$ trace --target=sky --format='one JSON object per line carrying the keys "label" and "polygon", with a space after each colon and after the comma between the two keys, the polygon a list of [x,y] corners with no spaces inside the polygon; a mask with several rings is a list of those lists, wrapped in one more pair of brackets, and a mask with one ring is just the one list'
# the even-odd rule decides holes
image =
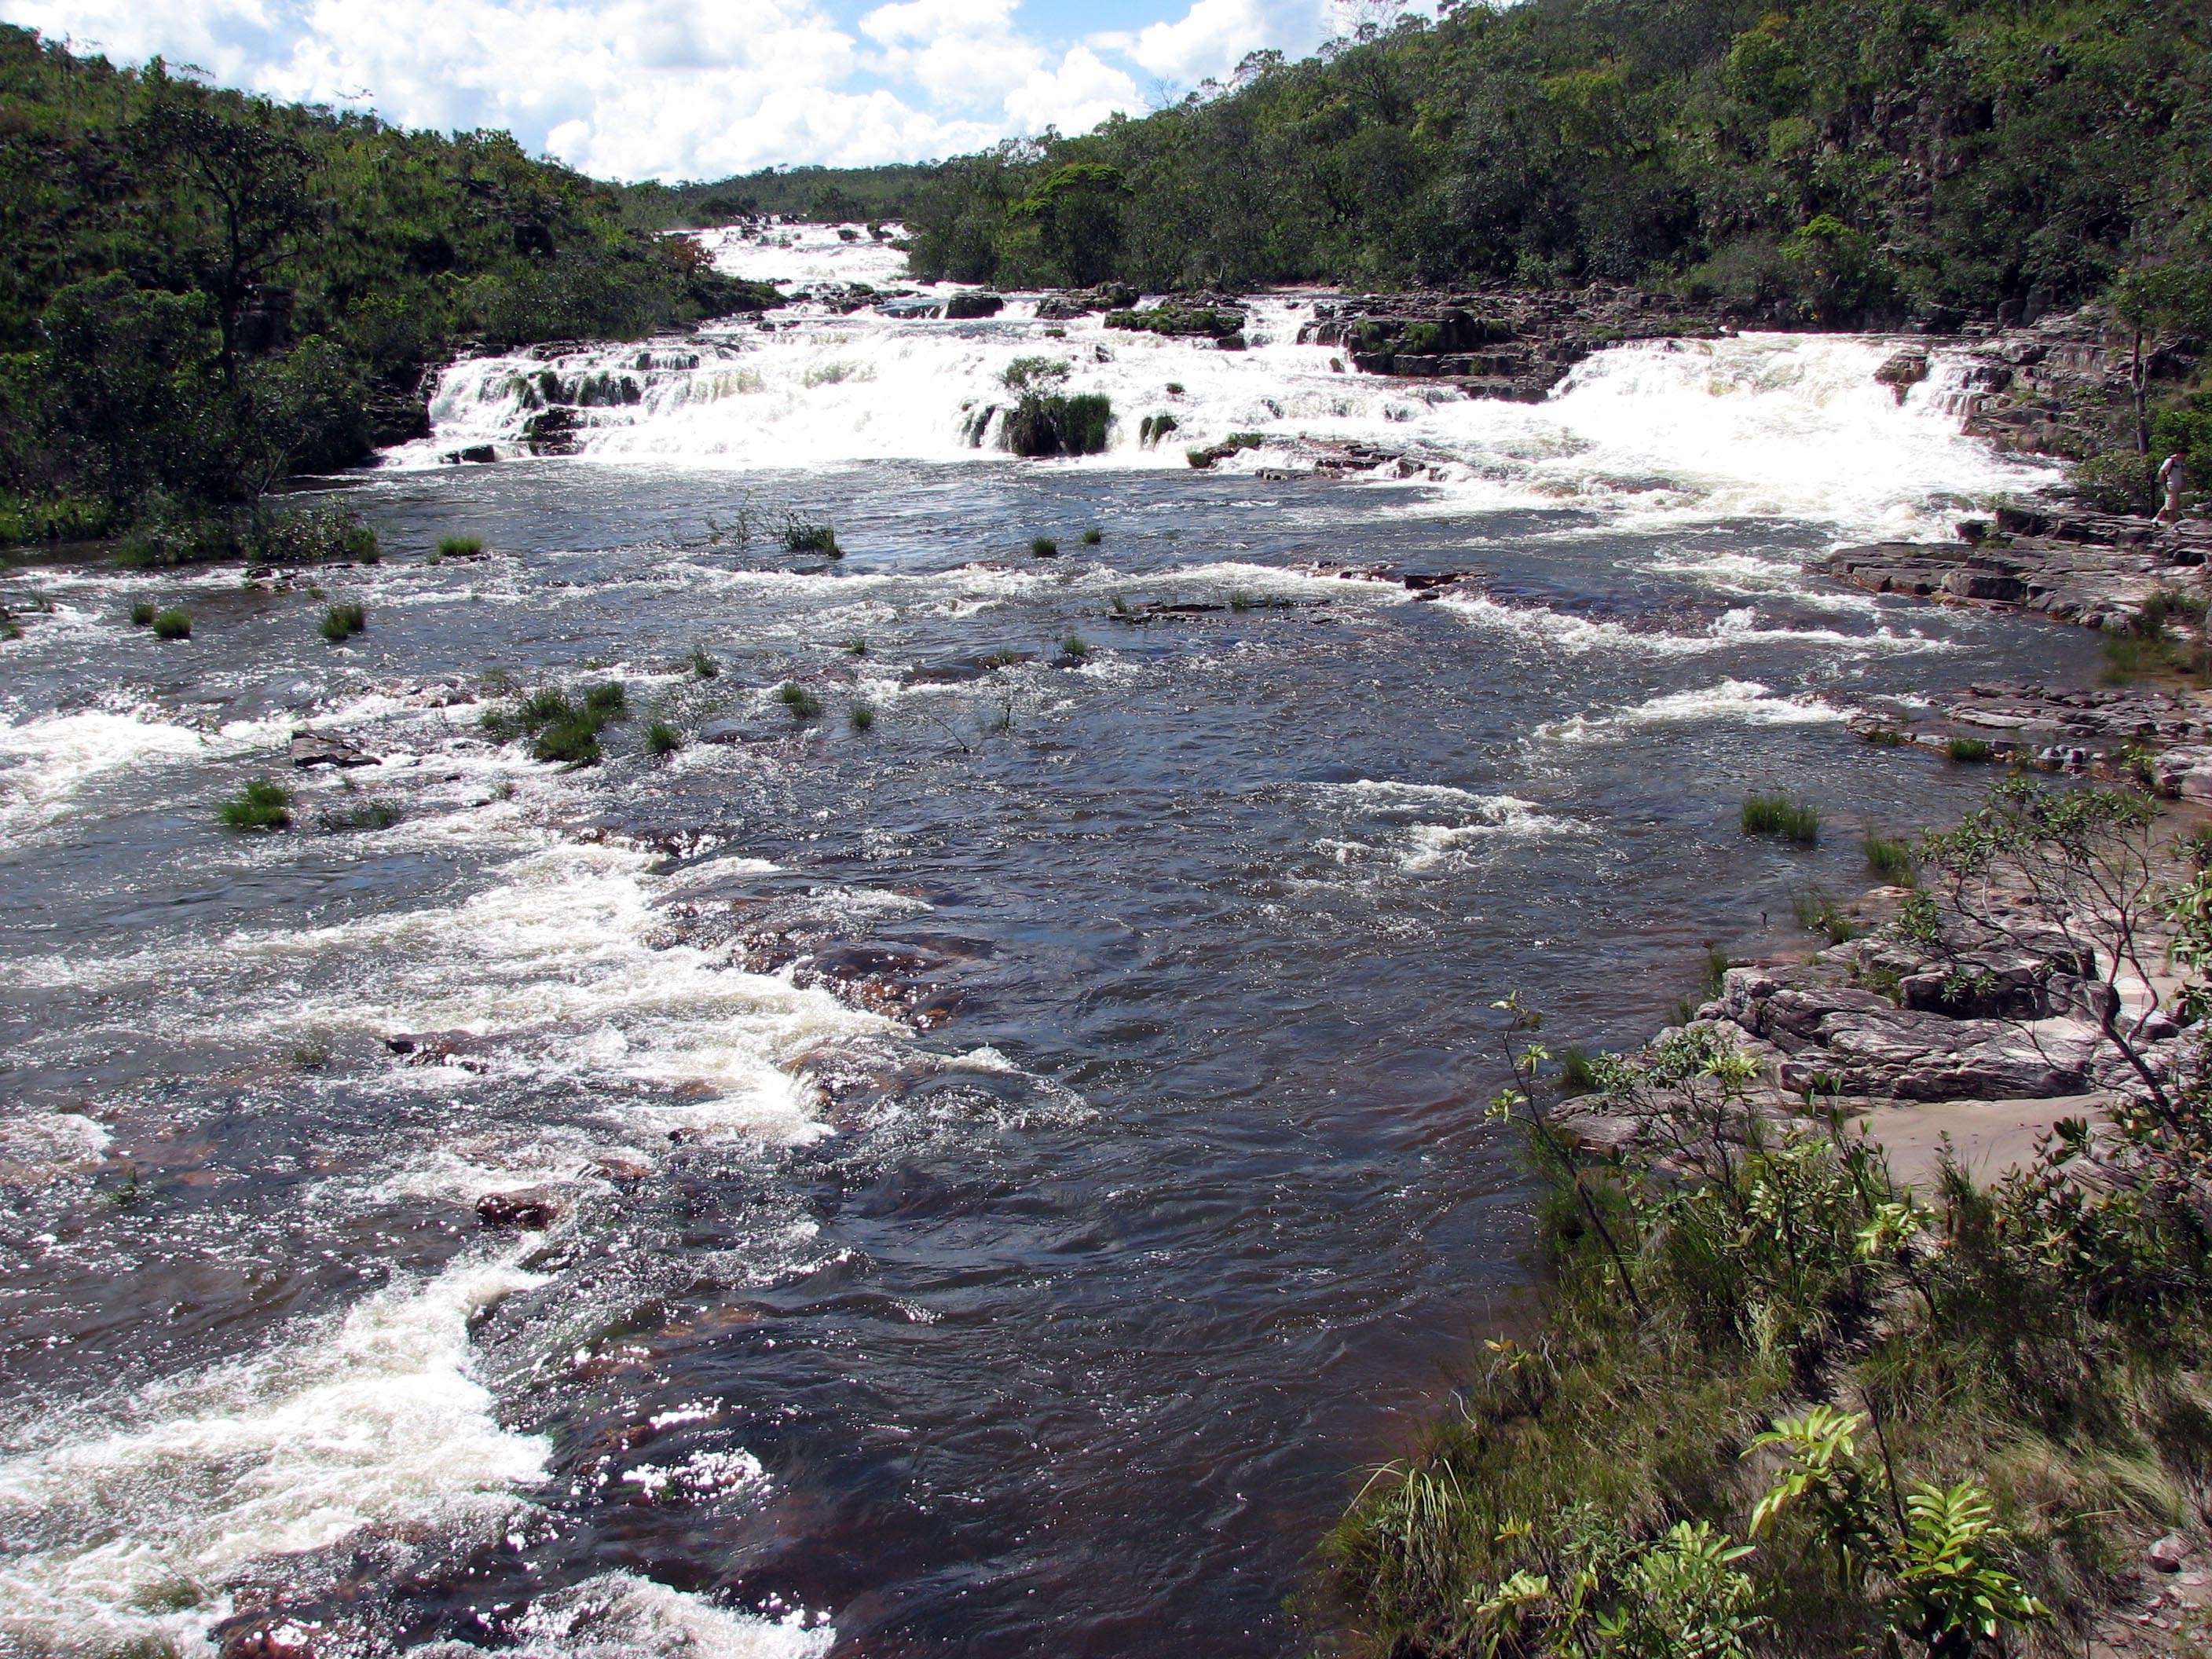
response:
{"label": "sky", "polygon": [[1082,132],[1117,111],[1138,114],[1231,71],[1249,51],[1273,48],[1296,58],[1364,20],[1385,21],[1401,8],[1380,0],[0,0],[0,18],[133,64],[155,55],[208,70],[216,81],[279,97],[370,109],[405,127],[507,129],[528,148],[603,178],[711,179],[775,164],[853,165],[941,157],[1046,129]]}

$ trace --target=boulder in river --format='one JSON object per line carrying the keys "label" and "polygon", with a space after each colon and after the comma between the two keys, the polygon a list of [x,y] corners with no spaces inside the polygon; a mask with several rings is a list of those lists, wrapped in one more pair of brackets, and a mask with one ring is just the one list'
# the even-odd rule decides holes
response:
{"label": "boulder in river", "polygon": [[532,1188],[486,1194],[478,1198],[475,1206],[479,1224],[489,1229],[546,1231],[558,1218],[563,1207],[558,1195],[547,1188]]}
{"label": "boulder in river", "polygon": [[946,320],[963,320],[986,319],[998,315],[1004,309],[1005,301],[1000,295],[985,292],[964,292],[953,295],[945,303],[944,314]]}
{"label": "boulder in river", "polygon": [[289,757],[294,767],[303,769],[327,766],[346,769],[377,764],[380,757],[368,753],[347,740],[303,727],[294,730],[290,741]]}

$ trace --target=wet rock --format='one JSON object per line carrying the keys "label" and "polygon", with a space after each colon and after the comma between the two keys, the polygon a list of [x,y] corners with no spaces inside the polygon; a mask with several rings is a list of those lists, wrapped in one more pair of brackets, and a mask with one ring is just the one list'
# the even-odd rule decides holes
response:
{"label": "wet rock", "polygon": [[303,728],[295,729],[290,738],[289,760],[295,768],[307,769],[323,766],[347,769],[377,764],[378,758],[344,739]]}
{"label": "wet rock", "polygon": [[1875,370],[1875,378],[1877,382],[1892,388],[1899,404],[1905,401],[1911,387],[1927,380],[1930,373],[1929,359],[1926,350],[1910,349],[1899,351]]}
{"label": "wet rock", "polygon": [[231,1636],[220,1648],[221,1659],[314,1659],[313,1631],[293,1620],[282,1620]]}
{"label": "wet rock", "polygon": [[441,464],[451,465],[467,464],[493,464],[498,459],[495,447],[489,443],[467,447],[443,453],[441,457]]}
{"label": "wet rock", "polygon": [[963,684],[987,678],[997,671],[1036,660],[1037,653],[1008,650],[973,657],[940,660],[915,665],[901,677],[902,685],[951,684]]}
{"label": "wet rock", "polygon": [[2194,1548],[2190,1540],[2177,1533],[2169,1533],[2154,1540],[2146,1550],[2146,1560],[2156,1571],[2166,1573],[2178,1573]]}
{"label": "wet rock", "polygon": [[474,1073],[487,1069],[491,1044],[484,1038],[462,1030],[434,1032],[395,1034],[384,1039],[388,1050],[415,1066],[448,1065]]}
{"label": "wet rock", "polygon": [[954,295],[946,301],[944,314],[947,320],[963,320],[986,319],[998,315],[1004,309],[1005,301],[1001,295],[987,292],[965,292]]}
{"label": "wet rock", "polygon": [[558,1194],[547,1188],[535,1188],[483,1194],[474,1206],[479,1224],[489,1229],[544,1231],[559,1218],[564,1207]]}

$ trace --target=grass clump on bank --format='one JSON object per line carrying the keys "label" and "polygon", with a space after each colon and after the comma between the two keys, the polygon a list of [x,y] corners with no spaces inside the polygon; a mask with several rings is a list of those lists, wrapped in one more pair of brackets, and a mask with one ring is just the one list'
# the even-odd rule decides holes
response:
{"label": "grass clump on bank", "polygon": [[292,822],[289,792],[268,779],[258,779],[247,782],[235,797],[222,804],[217,812],[222,823],[236,830],[289,829]]}
{"label": "grass clump on bank", "polygon": [[1748,794],[1741,807],[1740,819],[1741,830],[1747,835],[1774,836],[1808,848],[1818,842],[1820,819],[1816,807],[1795,800],[1784,793]]}
{"label": "grass clump on bank", "polygon": [[348,602],[328,606],[319,626],[320,636],[333,643],[340,643],[366,629],[365,610],[360,604]]}
{"label": "grass clump on bank", "polygon": [[191,620],[188,613],[180,609],[171,608],[157,612],[150,617],[149,624],[155,636],[164,641],[177,641],[189,638],[192,629]]}
{"label": "grass clump on bank", "polygon": [[1945,750],[1948,758],[1956,763],[1984,763],[1992,759],[1994,750],[1989,742],[1976,738],[1953,737],[1947,740]]}

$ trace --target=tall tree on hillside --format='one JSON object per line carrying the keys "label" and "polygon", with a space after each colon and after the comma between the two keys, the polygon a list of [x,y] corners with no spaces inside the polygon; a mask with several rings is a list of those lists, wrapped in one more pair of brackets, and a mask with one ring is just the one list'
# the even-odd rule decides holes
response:
{"label": "tall tree on hillside", "polygon": [[270,106],[259,100],[222,100],[196,83],[170,76],[157,58],[146,72],[147,105],[131,129],[134,148],[145,161],[204,198],[211,216],[210,234],[179,250],[195,283],[215,299],[225,381],[235,383],[239,350],[239,324],[254,288],[271,275],[325,216],[313,189],[313,161],[307,147],[278,128]]}

